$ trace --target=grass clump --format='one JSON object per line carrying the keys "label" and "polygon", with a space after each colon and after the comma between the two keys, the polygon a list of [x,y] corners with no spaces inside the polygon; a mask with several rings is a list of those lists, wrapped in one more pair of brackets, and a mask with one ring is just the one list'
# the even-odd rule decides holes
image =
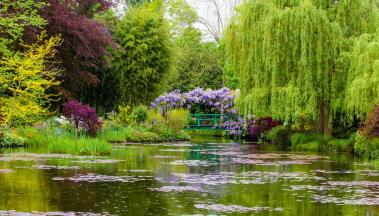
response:
{"label": "grass clump", "polygon": [[112,150],[112,145],[105,141],[100,139],[84,136],[78,138],[67,136],[60,136],[62,137],[57,137],[52,140],[49,140],[48,145],[48,151],[54,153],[72,154],[87,155],[103,155],[110,154]]}
{"label": "grass clump", "polygon": [[112,145],[106,141],[100,138],[92,137],[84,135],[76,136],[73,134],[62,131],[60,128],[47,128],[39,129],[31,127],[24,128],[18,128],[19,134],[26,138],[25,142],[27,145],[34,146],[46,146],[50,153],[58,153],[80,155],[103,155],[110,154],[112,150]]}

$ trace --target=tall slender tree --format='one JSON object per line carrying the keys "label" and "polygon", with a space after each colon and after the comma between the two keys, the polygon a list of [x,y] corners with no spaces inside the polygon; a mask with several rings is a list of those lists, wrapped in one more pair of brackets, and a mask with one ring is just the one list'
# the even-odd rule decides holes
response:
{"label": "tall slender tree", "polygon": [[123,104],[132,105],[141,103],[146,105],[164,90],[163,83],[171,70],[172,56],[171,43],[169,39],[169,34],[167,24],[165,21],[162,4],[159,0],[152,3],[143,5],[138,7],[130,8],[123,18],[116,24],[114,36],[120,47],[113,52],[112,59],[112,70],[116,75],[119,85],[119,98],[118,103]]}

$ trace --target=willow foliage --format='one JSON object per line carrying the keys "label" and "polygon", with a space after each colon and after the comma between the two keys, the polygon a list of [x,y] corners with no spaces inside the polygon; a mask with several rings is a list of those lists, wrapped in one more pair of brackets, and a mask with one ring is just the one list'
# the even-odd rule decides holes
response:
{"label": "willow foliage", "polygon": [[[371,58],[365,58],[358,52],[365,50],[366,55],[373,56],[378,51],[377,47],[372,47],[374,42],[366,37],[361,38],[362,43],[354,43],[356,36],[365,33],[374,33],[378,25],[378,11],[373,0],[343,0],[339,1],[321,0],[271,0],[261,1],[246,1],[238,10],[237,16],[233,19],[226,32],[225,39],[228,66],[232,68],[235,77],[239,78],[239,86],[241,93],[238,103],[240,109],[245,115],[252,114],[259,116],[269,115],[279,119],[288,120],[295,120],[299,116],[307,115],[316,121],[322,121],[321,126],[324,131],[335,113],[348,110],[353,113],[365,114],[375,94],[371,93],[372,97],[367,97],[370,93],[366,90],[365,104],[358,110],[358,103],[346,102],[356,96],[358,88],[353,81],[363,77],[362,67],[367,67],[366,74],[370,74],[371,87],[366,87],[373,91],[377,91],[377,83],[373,76],[379,77],[374,71],[377,63]],[[363,84],[356,81],[358,86],[363,86]],[[364,41],[366,41],[366,47],[362,48]]]}
{"label": "willow foliage", "polygon": [[350,116],[355,115],[361,118],[365,117],[368,111],[372,109],[374,104],[379,104],[379,33],[375,34],[363,34],[355,43],[351,55],[351,65],[348,72],[345,93],[344,107],[346,112],[350,114]]}

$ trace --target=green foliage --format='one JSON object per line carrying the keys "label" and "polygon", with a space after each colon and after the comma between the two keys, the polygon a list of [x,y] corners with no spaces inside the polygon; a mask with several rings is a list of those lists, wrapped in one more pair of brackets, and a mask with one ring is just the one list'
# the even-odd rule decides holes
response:
{"label": "green foliage", "polygon": [[206,43],[201,41],[200,34],[198,40],[193,41],[189,40],[182,43],[189,43],[183,47],[179,47],[177,51],[176,62],[177,62],[176,67],[177,75],[172,78],[176,80],[174,80],[169,87],[173,90],[178,89],[184,92],[189,91],[198,87],[201,87],[205,89],[218,89],[222,87],[222,76],[223,72],[219,60],[220,56],[219,55],[218,45],[214,42],[210,42]]}
{"label": "green foliage", "polygon": [[329,141],[328,139],[327,145],[324,150],[324,151],[331,152],[352,152],[354,147],[354,143],[352,140],[348,139],[330,139]]}
{"label": "green foliage", "polygon": [[366,118],[367,113],[373,109],[375,105],[379,104],[379,33],[375,34],[365,34],[361,36],[355,41],[350,57],[351,60],[350,65],[349,72],[346,78],[345,98],[344,98],[342,107],[346,113],[350,114],[348,118],[352,119],[355,115],[362,119]]}
{"label": "green foliage", "polygon": [[151,127],[161,127],[165,125],[166,123],[166,122],[163,116],[160,112],[158,112],[154,109],[150,109],[147,116],[147,120],[146,123]]}
{"label": "green foliage", "polygon": [[25,144],[25,139],[13,133],[8,131],[5,131],[0,134],[0,147],[7,147],[24,146]]}
{"label": "green foliage", "polygon": [[[378,49],[375,44],[377,36],[363,36],[355,43],[355,37],[365,33],[374,33],[378,26],[378,10],[373,1],[367,0],[360,1],[352,0],[331,1],[325,0],[278,0],[254,1],[250,0],[242,4],[227,30],[225,35],[226,67],[227,75],[230,79],[238,78],[241,94],[238,100],[239,109],[246,115],[253,114],[257,116],[269,115],[282,120],[289,120],[296,122],[300,115],[305,113],[310,116],[313,122],[319,122],[319,129],[327,132],[331,121],[338,112],[350,112],[352,117],[341,119],[345,122],[351,121],[353,115],[365,116],[370,106],[377,101],[378,86],[375,60]],[[352,52],[351,44],[356,44]]]}
{"label": "green foliage", "polygon": [[115,118],[116,122],[119,124],[126,126],[132,124],[133,124],[133,119],[131,115],[131,113],[132,109],[128,106],[119,106],[118,109],[118,113]]}
{"label": "green foliage", "polygon": [[301,145],[299,144],[304,144],[309,142],[314,141],[317,139],[315,135],[314,134],[302,133],[295,133],[291,135],[290,138],[291,147],[295,148],[296,150],[296,146]]}
{"label": "green foliage", "polygon": [[133,119],[136,123],[140,124],[146,121],[148,117],[148,107],[146,106],[141,105],[139,106],[134,107],[131,114]]}
{"label": "green foliage", "polygon": [[129,6],[133,6],[131,7],[136,6],[142,5],[142,4],[151,2],[151,0],[126,0],[126,1],[128,5]]}
{"label": "green foliage", "polygon": [[172,55],[171,47],[167,25],[163,16],[163,10],[156,4],[149,4],[134,8],[130,8],[122,19],[117,23],[114,33],[115,40],[119,44],[119,48],[113,51],[111,70],[118,82],[119,90],[118,88],[119,97],[118,104],[134,105],[135,104],[146,104],[150,102],[164,90],[164,81],[171,71]]}
{"label": "green foliage", "polygon": [[300,133],[295,133],[290,136],[291,149],[300,150],[314,151],[331,152],[352,152],[354,145],[354,137],[350,139],[338,139],[329,137],[322,134]]}
{"label": "green foliage", "polygon": [[26,0],[2,0],[0,3],[0,15],[1,13],[0,26],[1,31],[0,34],[0,58],[4,56],[11,56],[15,52],[18,45],[23,43],[22,39],[24,34],[25,29],[32,26],[37,27],[42,27],[47,23],[40,15],[39,10],[46,4],[42,1]]}
{"label": "green foliage", "polygon": [[378,159],[379,157],[379,138],[369,138],[359,133],[357,133],[357,135],[355,137],[354,152],[355,154],[368,159]]}
{"label": "green foliage", "polygon": [[176,110],[172,110],[167,113],[167,122],[168,126],[176,131],[178,131],[188,127],[189,123],[190,112],[188,110],[182,109],[174,109]]}
{"label": "green foliage", "polygon": [[77,139],[74,134],[66,133],[59,133],[57,128],[53,127],[38,129],[31,127],[24,128],[18,128],[18,132],[26,139],[25,144],[33,146],[46,146],[49,152],[54,153],[74,154],[79,155],[101,155],[110,154],[112,150],[112,145],[102,139],[85,136],[79,136]]}
{"label": "green foliage", "polygon": [[0,80],[1,90],[6,95],[0,99],[2,104],[1,109],[3,117],[4,123],[10,126],[28,124],[34,123],[49,113],[48,106],[50,101],[55,99],[56,95],[47,92],[47,90],[60,84],[56,79],[57,71],[50,69],[47,65],[56,52],[55,47],[59,45],[61,40],[58,36],[47,39],[44,31],[37,39],[36,43],[32,45],[25,45],[27,51],[23,53],[17,53],[12,56],[4,58],[0,60]]}
{"label": "green foliage", "polygon": [[132,133],[127,134],[127,136],[126,140],[130,142],[136,142],[147,143],[160,142],[162,141],[158,134],[154,133],[154,132],[139,130],[132,130]]}
{"label": "green foliage", "polygon": [[119,142],[124,142],[126,139],[128,133],[130,133],[130,128],[125,127],[120,125],[115,124],[111,124],[108,122],[109,123],[105,125],[100,132],[99,137],[100,139],[105,140],[112,143]]}
{"label": "green foliage", "polygon": [[187,140],[190,138],[189,135],[182,131],[176,131],[166,126],[167,127],[156,127],[148,129],[149,128],[138,127],[134,127],[127,130],[128,133],[126,135],[126,141],[131,142],[135,142],[150,143],[178,141],[183,140]]}
{"label": "green foliage", "polygon": [[277,126],[270,130],[267,136],[267,137],[270,141],[272,143],[276,144],[280,146],[285,147],[289,146],[290,142],[290,140],[291,130],[288,128],[284,126]]}
{"label": "green foliage", "polygon": [[222,70],[219,59],[221,59],[219,45],[214,42],[206,42],[202,41],[202,33],[195,25],[199,18],[194,8],[188,4],[185,0],[171,0],[173,1],[168,1],[166,6],[168,15],[168,19],[171,37],[175,45],[174,56],[175,65],[172,76],[170,78],[170,89],[174,90],[178,89],[182,91],[189,91],[195,88],[200,87],[205,88],[218,89],[222,87]]}
{"label": "green foliage", "polygon": [[189,30],[194,30],[196,29],[192,29],[195,22],[198,21],[198,16],[194,8],[190,5],[184,0],[172,0],[167,2],[166,7],[166,11],[169,17],[168,21],[169,23],[170,33],[174,40],[182,40],[183,37],[188,34]]}
{"label": "green foliage", "polygon": [[78,138],[72,137],[66,137],[57,137],[47,138],[45,142],[47,145],[49,152],[56,153],[68,154],[91,155],[106,155],[111,153],[112,149],[112,145],[105,141],[100,139],[83,136]]}
{"label": "green foliage", "polygon": [[293,124],[291,124],[291,129],[296,130],[294,131],[299,131],[310,132],[315,131],[315,124],[314,120],[313,120],[311,115],[307,115],[307,114],[300,113]]}
{"label": "green foliage", "polygon": [[[232,61],[235,71],[239,71],[241,95],[239,101],[239,108],[244,114],[266,115],[285,120],[294,119],[301,113],[311,113],[316,120],[320,104],[330,100],[330,80],[335,62],[329,60],[336,59],[342,37],[338,27],[331,23],[325,13],[311,6],[301,6],[291,9],[281,10],[262,3],[248,3],[242,8],[238,27],[235,34],[240,36],[236,38],[230,36],[227,46],[227,51]],[[229,40],[235,40],[234,44]]]}

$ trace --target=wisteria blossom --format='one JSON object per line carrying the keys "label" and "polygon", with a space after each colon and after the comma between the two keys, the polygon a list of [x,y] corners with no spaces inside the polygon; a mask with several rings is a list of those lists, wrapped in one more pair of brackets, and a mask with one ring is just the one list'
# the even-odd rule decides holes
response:
{"label": "wisteria blossom", "polygon": [[205,90],[201,88],[197,88],[191,91],[186,93],[182,93],[178,90],[173,91],[169,93],[159,96],[156,100],[151,103],[151,108],[159,109],[162,113],[166,113],[168,110],[178,108],[184,108],[196,110],[195,108],[198,108],[202,111],[212,112],[224,114],[226,116],[228,116],[228,120],[223,123],[222,127],[226,129],[229,135],[238,137],[243,135],[244,122],[243,118],[239,117],[236,110],[234,102],[237,94],[229,89],[225,87],[217,90]]}

